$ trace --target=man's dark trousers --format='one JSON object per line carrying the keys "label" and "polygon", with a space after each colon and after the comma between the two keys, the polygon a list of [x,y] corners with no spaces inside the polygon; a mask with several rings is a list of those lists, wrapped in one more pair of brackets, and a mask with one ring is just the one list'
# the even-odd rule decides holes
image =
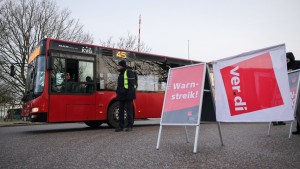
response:
{"label": "man's dark trousers", "polygon": [[127,114],[128,126],[126,127],[131,128],[133,127],[133,100],[122,100],[121,102],[120,100],[119,111],[119,128],[123,128],[122,129],[125,127],[124,124],[124,114],[125,106],[128,108],[126,110]]}

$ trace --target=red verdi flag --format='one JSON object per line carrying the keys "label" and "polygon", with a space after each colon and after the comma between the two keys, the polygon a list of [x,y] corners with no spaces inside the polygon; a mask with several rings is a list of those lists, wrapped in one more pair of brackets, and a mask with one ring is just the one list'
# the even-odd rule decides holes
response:
{"label": "red verdi flag", "polygon": [[285,47],[284,45],[279,45],[277,46],[250,52],[233,57],[216,61],[213,64],[216,88],[216,113],[218,121],[235,122],[259,122],[284,121],[293,120],[293,115],[291,107],[291,100],[289,92],[288,78],[287,73]]}
{"label": "red verdi flag", "polygon": [[[276,80],[272,63],[271,58],[269,53],[265,53],[244,61],[239,62],[235,64],[225,67],[220,70],[229,103],[230,112],[232,116],[251,112],[269,108],[271,107],[283,105],[283,100]],[[244,75],[248,78],[243,78]],[[252,68],[250,67],[256,65]]]}

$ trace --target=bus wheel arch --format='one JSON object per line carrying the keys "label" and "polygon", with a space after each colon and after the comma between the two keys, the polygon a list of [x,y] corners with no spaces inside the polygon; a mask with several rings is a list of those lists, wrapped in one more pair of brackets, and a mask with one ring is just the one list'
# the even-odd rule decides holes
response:
{"label": "bus wheel arch", "polygon": [[[119,118],[119,106],[120,102],[116,100],[115,100],[111,102],[108,107],[107,116],[107,124],[111,127],[117,128],[119,126],[118,122]],[[127,126],[128,123],[127,118],[127,114],[126,109],[124,113],[125,115],[124,119],[125,123],[124,126]],[[135,110],[135,106],[133,106],[133,117],[134,119]]]}

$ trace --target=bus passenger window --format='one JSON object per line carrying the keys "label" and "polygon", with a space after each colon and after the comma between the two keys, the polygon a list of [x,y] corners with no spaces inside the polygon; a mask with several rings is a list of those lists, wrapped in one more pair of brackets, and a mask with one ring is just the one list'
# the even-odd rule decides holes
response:
{"label": "bus passenger window", "polygon": [[79,82],[86,82],[86,77],[88,77],[88,76],[92,79],[94,79],[93,74],[93,62],[81,61],[79,61],[79,66],[78,70],[79,76]]}
{"label": "bus passenger window", "polygon": [[63,83],[64,79],[64,74],[62,73],[56,73],[56,85],[61,85]]}
{"label": "bus passenger window", "polygon": [[63,84],[64,82],[65,64],[65,59],[59,58],[54,58],[54,68],[51,72],[51,91],[54,92],[60,92],[58,93],[64,92]]}
{"label": "bus passenger window", "polygon": [[56,76],[55,89],[56,92],[63,92],[64,90],[64,85],[63,87],[64,83],[64,74],[62,73],[56,73]]}
{"label": "bus passenger window", "polygon": [[87,76],[86,79],[87,84],[86,85],[86,93],[93,93],[94,89],[94,84],[91,84],[91,82],[93,82],[92,78],[89,76]]}

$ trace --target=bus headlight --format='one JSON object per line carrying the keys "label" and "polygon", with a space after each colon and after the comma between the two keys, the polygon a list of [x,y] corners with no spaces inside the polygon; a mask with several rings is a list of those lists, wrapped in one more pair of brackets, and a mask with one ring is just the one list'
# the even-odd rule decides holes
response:
{"label": "bus headlight", "polygon": [[34,113],[39,111],[39,108],[35,107],[36,108],[32,108],[32,113]]}

